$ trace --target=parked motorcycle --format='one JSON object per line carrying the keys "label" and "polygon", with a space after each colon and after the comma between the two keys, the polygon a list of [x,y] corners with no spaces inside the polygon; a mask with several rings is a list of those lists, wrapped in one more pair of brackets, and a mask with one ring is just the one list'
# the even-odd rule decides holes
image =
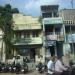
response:
{"label": "parked motorcycle", "polygon": [[11,67],[11,72],[14,73],[16,72],[16,68],[15,64],[12,64]]}
{"label": "parked motorcycle", "polygon": [[25,62],[21,67],[21,73],[27,73],[28,71],[28,66]]}
{"label": "parked motorcycle", "polygon": [[6,66],[5,71],[7,72],[11,72],[11,64],[5,64],[5,68]]}
{"label": "parked motorcycle", "polygon": [[36,66],[36,71],[37,69],[39,73],[43,73],[45,69],[45,67],[41,62],[37,65]]}
{"label": "parked motorcycle", "polygon": [[20,63],[18,63],[16,64],[14,70],[16,68],[15,72],[18,73],[20,73],[21,67]]}

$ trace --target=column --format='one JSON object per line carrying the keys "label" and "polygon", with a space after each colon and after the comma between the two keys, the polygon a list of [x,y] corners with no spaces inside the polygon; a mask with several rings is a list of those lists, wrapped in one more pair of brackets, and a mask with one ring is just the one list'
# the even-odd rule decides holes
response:
{"label": "column", "polygon": [[55,27],[54,25],[53,31],[53,35],[55,35]]}
{"label": "column", "polygon": [[5,42],[3,40],[3,50],[2,61],[3,62],[5,63],[6,59],[6,54],[5,47],[6,49]]}
{"label": "column", "polygon": [[63,23],[63,34],[65,38],[64,39],[66,44],[66,36],[65,25]]}
{"label": "column", "polygon": [[66,50],[65,43],[66,45],[66,36],[65,25],[63,23],[63,31],[64,41],[65,41],[63,46],[65,47],[64,49],[63,47],[64,51],[63,50],[64,53],[63,54],[65,55]]}
{"label": "column", "polygon": [[21,38],[24,38],[24,33],[22,31],[21,36]]}
{"label": "column", "polygon": [[57,52],[56,41],[55,42],[55,47],[54,45],[55,49],[55,56],[57,56]]}
{"label": "column", "polygon": [[43,42],[42,53],[44,61],[45,63],[45,50],[46,52],[45,47],[45,39],[46,41],[45,36],[45,30],[44,19],[42,20],[43,24]]}
{"label": "column", "polygon": [[73,52],[74,59],[75,59],[75,55],[74,46],[73,40],[72,31],[71,24],[70,26],[70,30],[71,40]]}
{"label": "column", "polygon": [[17,54],[16,49],[14,49],[14,56],[18,55]]}
{"label": "column", "polygon": [[52,11],[52,17],[54,17],[54,13]]}

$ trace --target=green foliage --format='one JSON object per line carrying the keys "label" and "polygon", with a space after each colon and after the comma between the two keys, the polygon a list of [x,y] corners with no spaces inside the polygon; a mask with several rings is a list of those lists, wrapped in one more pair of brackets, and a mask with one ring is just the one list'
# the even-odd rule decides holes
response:
{"label": "green foliage", "polygon": [[15,11],[12,9],[10,4],[6,4],[4,7],[0,6],[0,27],[3,31],[4,32],[4,36],[3,39],[6,45],[6,57],[8,58],[11,54],[11,48],[12,46],[11,39],[13,35],[13,31],[12,26],[13,28],[12,24],[13,26],[12,22],[13,24],[12,18],[12,14],[17,12],[18,14],[18,8],[17,11],[15,7]]}
{"label": "green foliage", "polygon": [[12,13],[19,13],[18,9],[17,8],[13,8],[12,11]]}
{"label": "green foliage", "polygon": [[39,17],[39,21],[42,25],[42,16]]}

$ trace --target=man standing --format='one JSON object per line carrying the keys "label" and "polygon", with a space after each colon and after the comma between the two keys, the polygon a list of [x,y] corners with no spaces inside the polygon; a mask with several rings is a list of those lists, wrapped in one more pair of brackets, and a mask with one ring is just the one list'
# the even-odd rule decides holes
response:
{"label": "man standing", "polygon": [[47,65],[48,71],[48,75],[52,75],[54,72],[54,66],[55,56],[52,56],[50,59],[50,60]]}

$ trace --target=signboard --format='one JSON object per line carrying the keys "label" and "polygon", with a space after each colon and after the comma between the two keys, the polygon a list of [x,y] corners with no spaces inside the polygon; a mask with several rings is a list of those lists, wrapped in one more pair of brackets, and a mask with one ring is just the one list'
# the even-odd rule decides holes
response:
{"label": "signboard", "polygon": [[43,20],[44,24],[62,24],[63,22],[62,18],[60,17],[56,17],[58,18],[44,18]]}
{"label": "signboard", "polygon": [[47,40],[46,42],[46,46],[51,46],[56,44],[56,41],[51,41]]}

